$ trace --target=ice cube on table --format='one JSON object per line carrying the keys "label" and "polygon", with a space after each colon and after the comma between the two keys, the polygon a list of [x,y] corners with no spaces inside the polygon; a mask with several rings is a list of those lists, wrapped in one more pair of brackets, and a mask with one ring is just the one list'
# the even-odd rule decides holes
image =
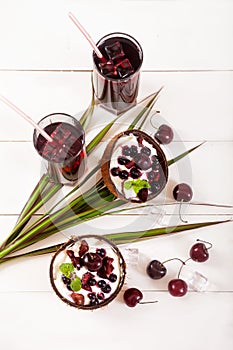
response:
{"label": "ice cube on table", "polygon": [[105,46],[105,50],[110,60],[113,60],[120,59],[125,56],[125,54],[122,47],[121,43],[118,41],[117,41],[113,43],[113,44]]}
{"label": "ice cube on table", "polygon": [[121,61],[116,64],[116,69],[118,74],[120,78],[124,78],[130,76],[133,72],[134,74],[134,69],[131,64],[129,60],[127,58]]}
{"label": "ice cube on table", "polygon": [[101,73],[106,76],[111,77],[113,78],[117,76],[117,71],[115,66],[112,61],[108,61],[103,63],[101,63],[103,62],[99,63],[99,68]]}
{"label": "ice cube on table", "polygon": [[202,292],[206,290],[207,289],[208,281],[207,277],[206,277],[197,271],[195,271],[190,268],[186,266],[182,269],[181,278],[185,280],[188,285],[188,287],[192,290],[199,292]]}

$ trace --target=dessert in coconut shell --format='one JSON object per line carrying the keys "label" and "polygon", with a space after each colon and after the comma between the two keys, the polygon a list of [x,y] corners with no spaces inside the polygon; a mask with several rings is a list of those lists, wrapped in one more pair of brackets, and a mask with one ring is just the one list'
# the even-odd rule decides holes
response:
{"label": "dessert in coconut shell", "polygon": [[139,203],[145,202],[154,198],[159,195],[166,185],[168,177],[168,168],[165,155],[158,143],[147,134],[139,130],[134,129],[122,132],[111,139],[107,146],[103,155],[101,170],[103,179],[109,190],[117,197],[124,200]]}

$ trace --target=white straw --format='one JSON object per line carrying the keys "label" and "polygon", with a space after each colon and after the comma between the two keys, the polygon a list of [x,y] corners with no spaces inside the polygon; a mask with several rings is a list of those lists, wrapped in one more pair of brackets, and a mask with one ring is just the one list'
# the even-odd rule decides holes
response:
{"label": "white straw", "polygon": [[17,113],[20,115],[26,120],[41,134],[50,142],[54,141],[53,140],[40,126],[27,115],[21,110],[6,98],[4,96],[0,95],[0,100],[10,107],[11,108]]}
{"label": "white straw", "polygon": [[82,33],[88,41],[92,47],[96,54],[100,59],[103,59],[104,57],[100,51],[91,37],[83,27],[74,15],[70,12],[69,11],[68,15],[73,22],[78,28]]}

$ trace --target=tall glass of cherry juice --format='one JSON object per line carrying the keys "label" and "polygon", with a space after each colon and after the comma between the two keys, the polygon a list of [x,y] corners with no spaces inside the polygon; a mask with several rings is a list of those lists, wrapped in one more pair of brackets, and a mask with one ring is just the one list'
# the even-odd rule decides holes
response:
{"label": "tall glass of cherry juice", "polygon": [[140,73],[140,69],[143,61],[143,52],[139,43],[130,35],[123,33],[112,33],[105,36],[97,42],[97,46],[104,57],[103,59],[98,58],[95,52],[93,52],[93,60],[94,64],[93,75],[93,84],[96,97],[101,105],[108,110],[117,114],[125,111],[135,105],[138,93]]}
{"label": "tall glass of cherry juice", "polygon": [[39,121],[38,125],[50,135],[53,141],[51,143],[43,137],[36,129],[34,130],[33,141],[35,147],[37,151],[43,159],[48,174],[52,182],[60,183],[66,185],[73,185],[81,178],[85,171],[86,162],[85,139],[84,131],[80,123],[73,117],[67,114],[61,113],[54,113],[45,117]]}

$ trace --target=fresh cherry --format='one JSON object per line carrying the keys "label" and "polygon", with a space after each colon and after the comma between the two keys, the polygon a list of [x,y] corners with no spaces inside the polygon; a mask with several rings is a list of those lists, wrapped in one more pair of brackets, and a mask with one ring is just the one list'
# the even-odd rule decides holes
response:
{"label": "fresh cherry", "polygon": [[173,190],[173,195],[175,200],[179,202],[188,202],[192,199],[193,195],[193,192],[191,188],[188,184],[184,183],[179,183],[181,184],[176,185],[174,189]]}
{"label": "fresh cherry", "polygon": [[169,144],[173,139],[174,135],[173,131],[170,126],[169,126],[165,124],[161,124],[154,136],[155,139],[161,144]]}
{"label": "fresh cherry", "polygon": [[83,263],[86,268],[90,271],[92,272],[97,271],[102,267],[102,259],[99,254],[95,253],[86,253],[83,258]]}
{"label": "fresh cherry", "polygon": [[146,271],[149,277],[156,280],[159,279],[163,278],[166,275],[167,271],[166,267],[159,261],[157,260],[152,260],[147,266]]}
{"label": "fresh cherry", "polygon": [[180,297],[184,296],[187,292],[188,288],[187,284],[184,280],[177,278],[178,279],[173,279],[169,281],[168,286],[168,290],[171,295],[175,297]]}
{"label": "fresh cherry", "polygon": [[[211,247],[207,248],[206,245],[202,242],[200,242],[193,245],[190,250],[190,255],[191,259],[197,262],[204,262],[209,259],[209,254],[208,249],[210,249],[212,246],[209,242],[210,246]],[[207,243],[206,241],[205,243]]]}
{"label": "fresh cherry", "polygon": [[125,302],[127,306],[131,307],[135,307],[143,298],[143,293],[142,295],[141,291],[136,288],[128,288],[124,293],[123,297]]}

